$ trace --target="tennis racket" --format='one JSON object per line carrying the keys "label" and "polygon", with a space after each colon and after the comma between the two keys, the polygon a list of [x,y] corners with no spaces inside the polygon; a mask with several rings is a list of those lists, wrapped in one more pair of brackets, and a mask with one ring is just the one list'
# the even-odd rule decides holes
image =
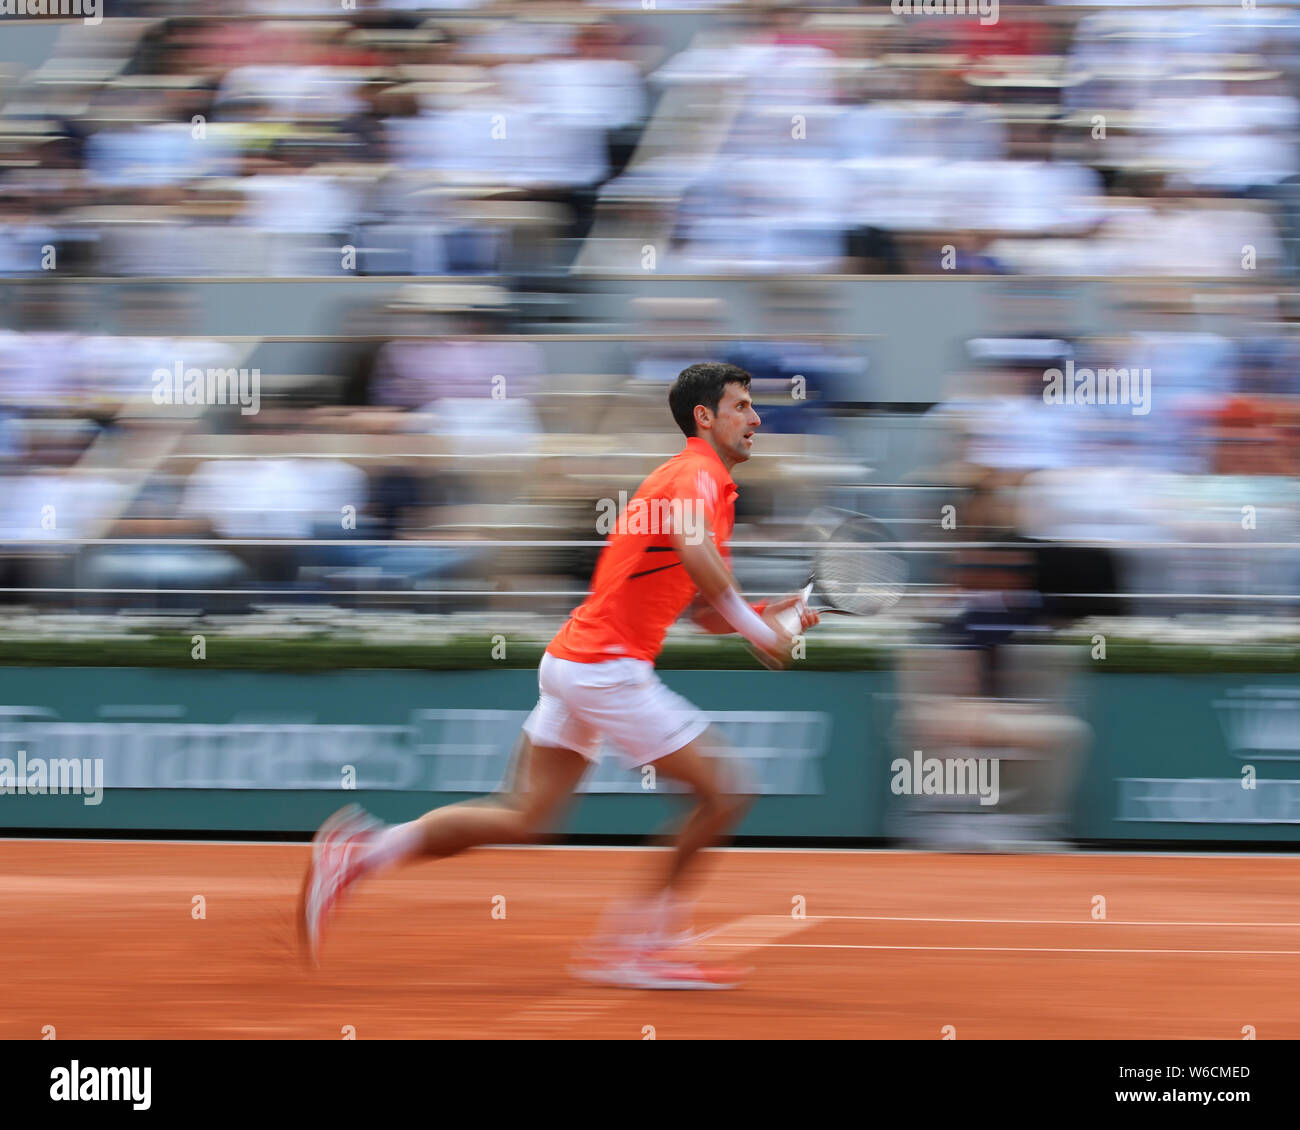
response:
{"label": "tennis racket", "polygon": [[[904,556],[893,547],[894,535],[885,525],[865,515],[839,509],[823,508],[815,512],[810,520],[808,540],[821,543],[813,550],[807,582],[800,592],[802,606],[816,610],[820,614],[867,616],[883,612],[898,603],[905,590],[908,570]],[[797,636],[801,631],[800,604],[778,615],[778,622],[788,635]],[[767,666],[773,664],[755,648],[755,653]]]}

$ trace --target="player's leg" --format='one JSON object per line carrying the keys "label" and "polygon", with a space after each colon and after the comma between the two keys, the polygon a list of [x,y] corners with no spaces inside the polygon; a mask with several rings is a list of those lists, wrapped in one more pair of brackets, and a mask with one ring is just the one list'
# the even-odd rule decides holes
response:
{"label": "player's leg", "polygon": [[700,850],[722,839],[743,817],[751,802],[736,770],[717,755],[725,745],[700,708],[666,686],[649,663],[622,661],[606,665],[607,675],[585,679],[572,686],[569,701],[573,710],[591,730],[605,735],[628,755],[632,765],[686,786],[694,801],[693,809],[677,833],[666,873],[655,881],[655,892],[679,885]]}
{"label": "player's leg", "polygon": [[695,957],[686,960],[681,947],[704,941],[708,934],[696,934],[691,927],[689,901],[683,896],[684,882],[695,873],[698,852],[722,842],[744,816],[750,802],[733,773],[709,752],[715,742],[701,736],[653,762],[657,775],[686,784],[695,803],[678,831],[666,866],[658,870],[642,897],[615,904],[606,911],[601,929],[574,970],[581,978],[602,984],[648,989],[724,989],[736,986],[748,971],[724,964],[706,963]]}
{"label": "player's leg", "polygon": [[741,819],[749,803],[736,773],[711,754],[721,744],[715,733],[709,733],[708,718],[690,702],[665,686],[648,664],[632,663],[625,668],[625,677],[609,686],[612,697],[596,690],[578,700],[586,718],[628,754],[634,767],[653,767],[656,783],[661,777],[686,785],[694,806],[677,833],[671,854],[640,897],[618,902],[608,908],[578,971],[580,975],[599,982],[668,988],[716,988],[735,983],[738,971],[665,960],[660,951],[694,937],[689,930],[689,909],[680,891],[701,850],[722,841]]}
{"label": "player's leg", "polygon": [[525,736],[512,792],[501,797],[468,801],[439,808],[407,823],[384,827],[354,806],[335,814],[322,826],[313,843],[313,856],[303,886],[300,919],[305,945],[313,961],[318,953],[323,925],[344,894],[361,879],[416,858],[445,858],[476,846],[534,842],[545,832],[580,781],[591,761],[569,748],[533,745]]}
{"label": "player's leg", "polygon": [[434,809],[413,821],[380,829],[369,828],[363,833],[355,868],[358,878],[416,858],[446,858],[477,846],[536,842],[547,831],[589,767],[589,759],[570,749],[554,746],[535,746],[524,732],[517,747],[506,793],[490,797],[475,798]]}
{"label": "player's leg", "polygon": [[670,849],[665,864],[656,868],[638,897],[615,905],[607,915],[604,930],[607,939],[621,935],[626,939],[641,938],[647,947],[660,948],[687,944],[705,938],[692,925],[693,909],[687,889],[698,876],[697,857],[700,851],[724,842],[746,814],[753,801],[736,773],[717,754],[723,744],[715,731],[710,731],[653,763],[657,776],[682,783],[689,790],[693,807],[676,830],[656,839]]}
{"label": "player's leg", "polygon": [[512,792],[499,798],[464,802],[433,810],[413,822],[412,839],[418,846],[417,857],[443,858],[476,846],[534,842],[547,831],[591,764],[584,755],[563,747],[535,745],[525,735]]}
{"label": "player's leg", "polygon": [[446,857],[476,846],[530,842],[541,835],[575,788],[598,751],[599,733],[565,703],[567,688],[555,676],[555,666],[546,655],[539,670],[540,701],[527,719],[511,773],[510,791],[502,796],[468,801],[438,809],[407,823],[384,827],[354,806],[334,815],[320,830],[313,843],[313,856],[304,882],[300,917],[306,948],[315,959],[323,924],[344,893],[361,878],[412,859]]}
{"label": "player's leg", "polygon": [[680,893],[697,854],[704,849],[721,843],[743,819],[753,800],[742,786],[736,774],[714,755],[721,742],[710,732],[654,762],[656,773],[687,786],[693,796],[694,807],[677,833],[667,867],[654,884],[654,893]]}

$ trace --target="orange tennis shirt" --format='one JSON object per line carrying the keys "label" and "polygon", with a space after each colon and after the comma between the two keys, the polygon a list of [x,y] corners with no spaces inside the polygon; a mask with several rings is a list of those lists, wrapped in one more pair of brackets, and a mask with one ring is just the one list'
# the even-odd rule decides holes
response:
{"label": "orange tennis shirt", "polygon": [[546,649],[557,658],[589,664],[619,658],[635,658],[653,662],[661,650],[669,627],[677,620],[696,595],[696,588],[671,543],[671,523],[676,521],[688,536],[708,536],[705,523],[725,561],[730,556],[726,544],[734,528],[734,503],[739,491],[719,456],[705,440],[691,436],[682,451],[652,472],[618,515],[608,541],[600,555],[587,599],[576,609]]}

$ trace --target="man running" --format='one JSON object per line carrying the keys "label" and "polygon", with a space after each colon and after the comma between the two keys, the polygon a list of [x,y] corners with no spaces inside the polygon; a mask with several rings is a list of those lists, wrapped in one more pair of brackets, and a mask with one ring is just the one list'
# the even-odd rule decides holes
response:
{"label": "man running", "polygon": [[709,756],[708,721],[700,710],[661,683],[653,667],[669,628],[696,597],[695,622],[719,635],[738,631],[776,667],[790,663],[793,638],[780,624],[779,613],[799,604],[802,631],[819,619],[793,595],[764,606],[745,602],[726,563],[737,492],[730,469],[749,458],[760,420],[751,401],[749,374],[733,365],[701,362],[682,370],[668,394],[672,416],[687,438],[685,449],[653,471],[624,509],[597,563],[589,594],[550,643],[539,667],[540,699],[526,721],[513,792],[500,800],[463,802],[434,810],[412,822],[384,827],[352,805],[329,819],[317,833],[302,895],[301,924],[311,958],[317,959],[324,924],[345,891],[362,878],[412,859],[449,857],[477,845],[535,843],[551,825],[601,751],[602,737],[622,749],[634,768],[654,763],[656,774],[681,783],[691,791],[695,806],[678,833],[672,853],[648,893],[614,910],[580,974],[593,981],[646,988],[718,988],[735,984],[735,973],[670,958],[669,951],[692,937],[684,927],[684,881],[697,852],[722,840],[743,815],[749,801],[722,760]]}

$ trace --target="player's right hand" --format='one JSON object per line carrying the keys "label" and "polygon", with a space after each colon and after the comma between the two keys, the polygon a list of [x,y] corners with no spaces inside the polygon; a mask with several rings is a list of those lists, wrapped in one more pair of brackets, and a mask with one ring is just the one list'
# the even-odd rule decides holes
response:
{"label": "player's right hand", "polygon": [[765,608],[764,613],[772,612],[786,622],[779,626],[789,634],[792,626],[789,622],[792,618],[789,614],[789,609],[798,609],[798,630],[793,633],[796,637],[820,622],[820,615],[808,606],[803,593],[795,593],[775,600]]}
{"label": "player's right hand", "polygon": [[782,614],[799,605],[801,629],[817,622],[817,614],[804,607],[800,596],[796,594],[772,602],[763,611],[762,618],[777,636],[777,643],[771,648],[755,648],[755,652],[763,663],[773,669],[784,669],[793,662],[793,649],[797,636],[791,634],[782,623]]}

